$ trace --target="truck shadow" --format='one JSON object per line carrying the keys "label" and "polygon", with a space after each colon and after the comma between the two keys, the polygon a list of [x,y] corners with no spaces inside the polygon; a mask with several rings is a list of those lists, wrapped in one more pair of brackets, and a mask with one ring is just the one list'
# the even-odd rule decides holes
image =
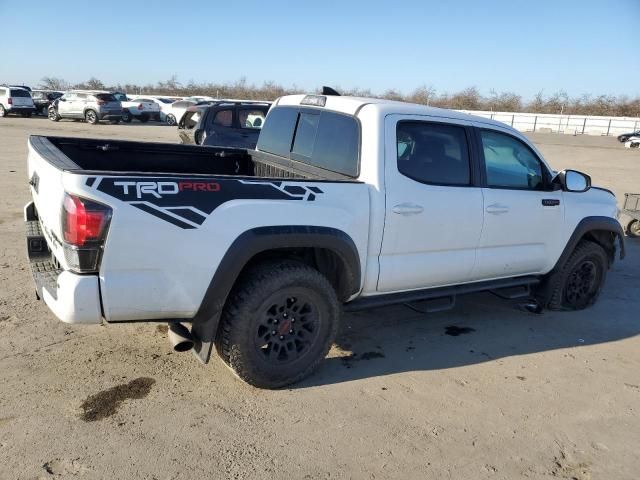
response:
{"label": "truck shadow", "polygon": [[629,338],[640,334],[640,296],[637,289],[640,284],[640,242],[630,240],[627,244],[628,257],[624,262],[615,264],[609,275],[600,299],[592,308],[578,312],[544,312],[540,314],[529,313],[518,308],[518,302],[501,300],[488,293],[459,297],[457,306],[453,310],[435,314],[421,314],[403,305],[345,315],[340,333],[329,356],[315,374],[293,388],[301,388],[339,383],[406,372],[448,369],[498,360],[503,358],[566,348],[575,348]]}

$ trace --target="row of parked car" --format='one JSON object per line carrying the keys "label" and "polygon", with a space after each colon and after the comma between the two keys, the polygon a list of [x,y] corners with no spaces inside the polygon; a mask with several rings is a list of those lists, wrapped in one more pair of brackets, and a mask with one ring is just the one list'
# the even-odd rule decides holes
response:
{"label": "row of parked car", "polygon": [[43,115],[56,122],[64,119],[83,120],[88,123],[94,125],[104,122],[115,124],[122,122],[128,123],[135,120],[145,123],[149,121],[159,121],[178,128],[179,139],[182,143],[231,147],[254,148],[271,103],[240,100],[223,100],[199,96],[182,98],[178,97],[147,95],[128,95],[123,92],[99,90],[72,90],[67,92],[46,90],[33,90],[26,86],[13,86],[0,86],[0,117],[13,114],[29,117],[35,114]]}

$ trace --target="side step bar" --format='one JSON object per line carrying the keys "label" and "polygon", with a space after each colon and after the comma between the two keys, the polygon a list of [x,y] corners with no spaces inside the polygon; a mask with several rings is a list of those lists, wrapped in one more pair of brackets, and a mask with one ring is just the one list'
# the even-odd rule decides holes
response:
{"label": "side step bar", "polygon": [[503,298],[519,298],[530,295],[530,286],[540,283],[540,278],[535,276],[523,276],[512,278],[478,282],[460,285],[386,294],[359,298],[344,305],[344,312],[351,312],[397,304],[415,302],[449,297],[451,299],[447,303],[452,307],[456,296],[466,294],[486,291],[490,291]]}

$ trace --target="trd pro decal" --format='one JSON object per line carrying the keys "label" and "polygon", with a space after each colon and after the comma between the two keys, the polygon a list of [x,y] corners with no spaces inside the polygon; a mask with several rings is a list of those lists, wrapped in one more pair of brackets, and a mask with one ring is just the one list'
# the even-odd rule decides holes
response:
{"label": "trd pro decal", "polygon": [[218,206],[228,201],[238,199],[297,200],[315,201],[316,195],[324,193],[321,189],[313,185],[289,184],[282,182],[268,182],[234,179],[218,179],[155,177],[89,177],[86,182],[87,186],[127,203],[139,209],[184,229],[198,228]]}

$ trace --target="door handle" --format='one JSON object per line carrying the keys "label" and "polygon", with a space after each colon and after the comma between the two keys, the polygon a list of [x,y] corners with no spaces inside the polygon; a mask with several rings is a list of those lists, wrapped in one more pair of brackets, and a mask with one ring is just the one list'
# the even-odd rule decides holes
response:
{"label": "door handle", "polygon": [[415,204],[411,203],[404,203],[396,205],[391,209],[394,213],[402,215],[408,215],[419,214],[423,212],[424,208],[420,205]]}
{"label": "door handle", "polygon": [[488,213],[497,215],[498,214],[503,214],[509,212],[509,207],[505,205],[497,204],[499,203],[495,203],[488,206],[487,205],[486,212]]}

